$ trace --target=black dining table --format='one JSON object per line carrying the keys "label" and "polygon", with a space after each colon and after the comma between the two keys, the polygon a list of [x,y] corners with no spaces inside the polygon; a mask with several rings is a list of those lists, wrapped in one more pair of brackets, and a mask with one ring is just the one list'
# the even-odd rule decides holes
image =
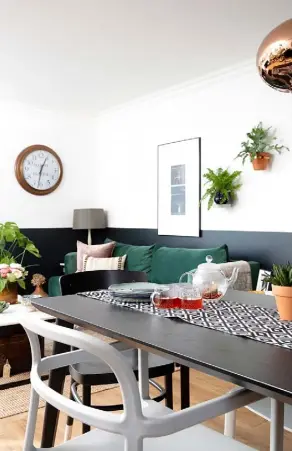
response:
{"label": "black dining table", "polygon": [[[36,308],[57,318],[58,324],[68,327],[78,325],[98,332],[104,335],[124,342],[140,351],[140,372],[141,376],[147,367],[146,356],[148,352],[169,357],[176,362],[251,390],[274,400],[275,411],[271,429],[271,439],[270,450],[275,451],[283,451],[283,403],[292,403],[292,351],[278,346],[262,343],[249,339],[194,325],[179,320],[175,320],[145,313],[80,295],[70,295],[57,297],[33,299],[32,303]],[[225,300],[269,307],[275,307],[275,300],[273,296],[231,290],[224,296]],[[53,445],[56,431],[57,413],[52,406],[47,405],[45,415],[41,447],[47,448]],[[65,374],[57,370],[50,377],[50,386],[58,391],[62,390]],[[142,393],[147,394],[149,378],[145,377],[139,382]],[[65,346],[55,343],[54,352],[59,353],[67,350]]]}

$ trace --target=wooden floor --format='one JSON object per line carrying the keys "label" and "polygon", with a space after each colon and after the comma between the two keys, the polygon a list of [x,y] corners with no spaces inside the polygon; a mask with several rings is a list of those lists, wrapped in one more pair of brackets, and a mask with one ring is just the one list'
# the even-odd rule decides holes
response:
{"label": "wooden floor", "polygon": [[[237,440],[241,441],[261,451],[269,451],[269,423],[246,409],[243,408],[238,411],[237,422]],[[22,445],[24,436],[27,414],[19,414],[19,415],[0,420],[0,451],[22,451]],[[232,385],[196,371],[192,370],[191,375],[191,398],[193,404],[201,402],[215,397],[224,393],[230,389]],[[95,394],[93,398],[96,402],[103,403],[116,403],[120,397],[118,388],[100,393]],[[174,396],[175,408],[178,409],[180,400],[179,393],[179,372],[174,374]],[[221,432],[223,431],[223,417],[219,417],[215,419],[207,421],[206,425]],[[43,415],[44,409],[39,409],[38,425],[36,435],[36,445],[39,445],[40,434],[41,435]],[[57,443],[62,443],[64,431],[65,419],[64,415],[61,415],[60,420],[57,439]],[[285,442],[284,451],[292,451],[292,433],[285,432]],[[78,436],[81,432],[80,424],[75,421],[74,428],[74,434]]]}

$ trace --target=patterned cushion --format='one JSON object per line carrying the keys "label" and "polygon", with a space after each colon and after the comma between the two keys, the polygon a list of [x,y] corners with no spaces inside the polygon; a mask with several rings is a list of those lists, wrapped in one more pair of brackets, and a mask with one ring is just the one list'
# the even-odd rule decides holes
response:
{"label": "patterned cushion", "polygon": [[127,255],[122,256],[118,257],[106,258],[96,258],[86,255],[83,258],[83,271],[107,270],[124,270],[125,263]]}
{"label": "patterned cushion", "polygon": [[83,259],[84,255],[97,258],[108,258],[112,256],[113,250],[115,246],[115,242],[105,243],[107,244],[93,245],[88,245],[79,241],[77,241],[77,271],[82,271],[83,265]]}

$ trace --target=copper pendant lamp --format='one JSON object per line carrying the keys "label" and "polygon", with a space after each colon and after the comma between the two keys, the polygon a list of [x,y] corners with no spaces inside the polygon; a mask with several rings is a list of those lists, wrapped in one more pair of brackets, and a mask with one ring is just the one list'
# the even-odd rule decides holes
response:
{"label": "copper pendant lamp", "polygon": [[257,57],[257,65],[260,75],[267,84],[273,88],[282,92],[292,93],[292,19],[289,19],[272,30],[263,41],[258,50]]}

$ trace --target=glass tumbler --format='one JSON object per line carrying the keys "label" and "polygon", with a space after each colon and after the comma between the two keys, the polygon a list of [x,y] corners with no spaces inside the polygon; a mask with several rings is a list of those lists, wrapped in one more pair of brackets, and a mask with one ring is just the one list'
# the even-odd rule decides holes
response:
{"label": "glass tumbler", "polygon": [[180,284],[179,289],[179,293],[178,295],[180,299],[181,309],[193,310],[198,309],[202,309],[203,307],[203,302],[201,293],[198,287],[195,286],[190,284]]}
{"label": "glass tumbler", "polygon": [[160,288],[151,295],[151,300],[154,305],[156,308],[165,309],[175,309],[180,308],[181,302],[180,298],[178,296],[178,286],[174,284],[168,286],[162,287]]}

